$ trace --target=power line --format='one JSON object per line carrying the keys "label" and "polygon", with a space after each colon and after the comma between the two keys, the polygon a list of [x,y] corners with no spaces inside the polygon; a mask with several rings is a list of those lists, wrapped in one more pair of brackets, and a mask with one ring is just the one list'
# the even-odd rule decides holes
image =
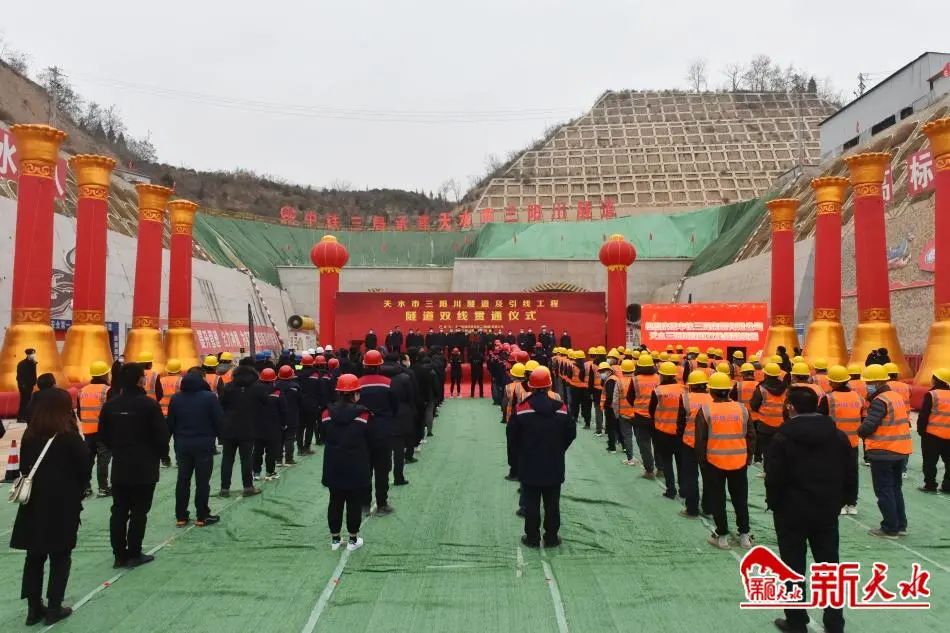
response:
{"label": "power line", "polygon": [[260,113],[323,119],[338,120],[432,124],[455,123],[498,123],[537,120],[548,120],[553,117],[569,116],[577,111],[569,108],[535,108],[492,110],[465,110],[455,111],[441,110],[419,111],[312,105],[251,100],[199,92],[179,90],[87,75],[77,75],[91,83],[156,97],[228,109]]}

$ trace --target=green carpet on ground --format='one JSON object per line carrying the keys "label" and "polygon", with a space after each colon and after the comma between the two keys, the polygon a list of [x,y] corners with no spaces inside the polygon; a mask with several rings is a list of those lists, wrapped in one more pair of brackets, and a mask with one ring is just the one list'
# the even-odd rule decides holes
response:
{"label": "green carpet on ground", "polygon": [[[350,555],[340,581],[317,622],[315,630],[378,633],[418,630],[460,633],[544,633],[560,630],[540,552],[519,547],[521,524],[515,515],[516,485],[505,480],[504,430],[488,401],[449,400],[436,422],[436,434],[407,472],[411,486],[391,489],[395,515],[371,519],[365,526],[366,547]],[[258,633],[303,631],[342,554],[329,551],[325,519],[327,492],[320,484],[320,454],[285,471],[280,481],[263,483],[264,495],[248,499],[212,500],[212,508],[223,511],[221,524],[206,529],[178,530],[173,525],[174,471],[163,471],[151,515],[146,548],[174,539],[157,553],[156,563],[127,572],[52,630],[67,632],[251,631]],[[606,455],[604,441],[581,429],[570,451],[562,504],[564,546],[544,554],[559,589],[569,632],[692,630],[731,633],[770,630],[771,611],[742,612],[737,608],[742,595],[736,559],[731,553],[714,550],[705,544],[706,526],[676,516],[681,504],[661,498],[659,484],[639,478],[640,469],[621,466],[619,455]],[[907,577],[919,554],[950,568],[950,495],[930,496],[913,491],[920,479],[918,454],[905,487],[911,535],[898,542],[877,541],[865,532],[879,520],[867,469],[861,468],[861,515],[841,521],[842,557],[869,567],[874,560],[890,563],[889,588]],[[67,594],[67,604],[74,603],[114,576],[108,534],[109,500],[88,500]],[[950,575],[935,564],[919,560],[932,573],[933,609],[926,612],[846,612],[849,630],[943,631],[949,614]],[[24,603],[18,599],[23,553],[4,547],[0,552],[0,573],[9,587],[0,596],[0,631],[23,631]],[[770,515],[764,512],[763,484],[750,470],[752,529],[759,543],[775,545]],[[4,503],[0,509],[0,538],[8,539],[15,507]]]}

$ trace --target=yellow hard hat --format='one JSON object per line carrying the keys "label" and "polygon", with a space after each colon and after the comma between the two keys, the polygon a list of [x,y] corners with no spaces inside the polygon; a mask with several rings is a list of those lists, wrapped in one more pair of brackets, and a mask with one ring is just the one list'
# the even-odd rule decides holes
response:
{"label": "yellow hard hat", "polygon": [[166,369],[167,373],[172,374],[178,374],[181,370],[181,361],[175,358],[169,358],[166,364]]}
{"label": "yellow hard hat", "polygon": [[791,359],[792,364],[805,362],[805,359],[801,356],[796,356]]}
{"label": "yellow hard hat", "polygon": [[724,352],[722,348],[716,348],[715,352],[716,356],[720,357],[720,358],[724,356]]}
{"label": "yellow hard hat", "polygon": [[665,362],[670,360],[670,353],[666,352],[662,352],[658,355],[658,359],[662,362]]}
{"label": "yellow hard hat", "polygon": [[799,361],[794,364],[791,370],[791,374],[795,376],[810,376],[811,372],[808,364],[803,361]]}
{"label": "yellow hard hat", "polygon": [[622,372],[626,373],[630,373],[635,370],[635,366],[633,360],[629,359],[624,359],[621,363],[620,367]]}
{"label": "yellow hard hat", "polygon": [[860,363],[850,363],[847,367],[848,373],[853,377],[861,376],[864,366]]}
{"label": "yellow hard hat", "polygon": [[602,345],[601,345],[596,348],[596,354],[599,355],[606,355],[607,353],[606,347]]}
{"label": "yellow hard hat", "polygon": [[532,359],[524,364],[525,370],[530,372],[538,368],[541,364],[537,361]]}
{"label": "yellow hard hat", "polygon": [[103,361],[95,361],[91,363],[89,371],[92,377],[98,377],[106,375],[110,370],[109,366]]}
{"label": "yellow hard hat", "polygon": [[612,348],[607,354],[608,357],[611,357],[619,360],[619,359],[623,358],[621,354],[616,348]]}
{"label": "yellow hard hat", "polygon": [[522,378],[525,376],[526,368],[524,364],[520,363],[515,363],[510,370],[511,375],[518,378]]}
{"label": "yellow hard hat", "polygon": [[653,358],[649,354],[643,353],[638,357],[637,362],[637,367],[654,367]]}
{"label": "yellow hard hat", "polygon": [[740,368],[740,372],[743,373],[750,373],[755,371],[755,366],[748,362],[743,364]]}
{"label": "yellow hard hat", "polygon": [[671,344],[667,345],[665,352],[672,353],[674,350],[674,346]]}
{"label": "yellow hard hat", "polygon": [[226,351],[221,353],[220,360],[222,362],[229,362],[233,361],[233,357],[231,353]]}
{"label": "yellow hard hat", "polygon": [[574,357],[577,359],[581,359],[585,358],[586,355],[584,351],[579,349],[575,351],[575,353]]}
{"label": "yellow hard hat", "polygon": [[729,374],[730,372],[730,365],[726,362],[721,362],[716,365],[716,371],[720,373]]}
{"label": "yellow hard hat", "polygon": [[681,344],[677,344],[675,347],[677,352],[682,352],[683,350],[683,345]]}
{"label": "yellow hard hat", "polygon": [[217,357],[213,355],[209,355],[204,358],[203,362],[203,366],[209,368],[213,368],[218,366],[219,362]]}
{"label": "yellow hard hat", "polygon": [[862,373],[862,380],[866,382],[882,382],[887,381],[889,377],[885,368],[879,364],[872,364],[865,367]]}
{"label": "yellow hard hat", "polygon": [[659,360],[660,355],[659,351],[654,350],[650,352],[650,357],[655,360]]}
{"label": "yellow hard hat", "polygon": [[740,360],[744,359],[745,357],[744,353],[740,350],[737,350],[733,352],[733,358]]}
{"label": "yellow hard hat", "polygon": [[671,362],[667,361],[661,363],[659,367],[659,374],[667,376],[676,376],[678,372],[676,365]]}
{"label": "yellow hard hat", "polygon": [[818,358],[814,361],[813,365],[816,370],[828,370],[828,361],[824,358]]}
{"label": "yellow hard hat", "polygon": [[750,363],[754,363],[759,361],[759,356],[754,354],[753,354],[748,359]]}
{"label": "yellow hard hat", "polygon": [[669,359],[671,362],[678,363],[682,361],[682,358],[680,354],[676,353],[675,353],[671,355],[670,355]]}
{"label": "yellow hard hat", "polygon": [[556,355],[557,355],[561,354],[562,350],[562,348],[558,346],[557,346],[552,349],[552,353]]}
{"label": "yellow hard hat", "polygon": [[770,362],[765,365],[763,369],[765,374],[768,376],[776,377],[781,374],[781,370],[778,364],[773,362]]}
{"label": "yellow hard hat", "polygon": [[782,361],[782,357],[778,355],[772,355],[769,360],[769,362],[776,363],[781,363]]}
{"label": "yellow hard hat", "polygon": [[884,368],[889,375],[896,375],[900,373],[899,368],[897,364],[892,362],[884,363]]}
{"label": "yellow hard hat", "polygon": [[708,378],[705,372],[698,370],[693,370],[688,376],[687,380],[687,384],[689,385],[708,384]]}
{"label": "yellow hard hat", "polygon": [[639,350],[633,349],[635,350],[627,350],[625,354],[629,354],[633,359],[638,359],[641,355],[641,351]]}
{"label": "yellow hard hat", "polygon": [[591,355],[595,355],[597,352],[597,347],[591,345],[588,349],[587,354]]}
{"label": "yellow hard hat", "polygon": [[600,370],[607,370],[612,371],[612,366],[607,362],[602,362],[598,365],[597,369]]}
{"label": "yellow hard hat", "polygon": [[709,359],[708,355],[704,353],[700,353],[696,358],[696,362],[703,364],[708,364],[709,360]]}
{"label": "yellow hard hat", "polygon": [[944,368],[939,368],[933,371],[933,377],[937,379],[946,384],[950,384],[950,369]]}
{"label": "yellow hard hat", "polygon": [[720,372],[716,372],[709,377],[708,382],[709,389],[714,390],[728,390],[732,388],[733,382],[728,375]]}
{"label": "yellow hard hat", "polygon": [[687,348],[687,353],[697,354],[701,353],[698,347],[694,346],[691,346]]}
{"label": "yellow hard hat", "polygon": [[616,348],[621,355],[627,351],[625,347],[622,345],[620,345]]}
{"label": "yellow hard hat", "polygon": [[711,355],[715,354],[716,350],[716,348],[714,347],[708,347],[706,351],[706,352],[707,355]]}
{"label": "yellow hard hat", "polygon": [[846,383],[850,381],[851,377],[848,368],[841,365],[834,365],[828,369],[828,377],[831,382],[840,383]]}
{"label": "yellow hard hat", "polygon": [[153,353],[146,351],[140,353],[136,361],[134,362],[141,363],[149,363],[153,362]]}

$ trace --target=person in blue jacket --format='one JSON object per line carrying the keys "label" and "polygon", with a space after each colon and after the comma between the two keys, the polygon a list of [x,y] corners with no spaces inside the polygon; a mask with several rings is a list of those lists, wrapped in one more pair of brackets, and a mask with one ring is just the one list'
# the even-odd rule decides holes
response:
{"label": "person in blue jacket", "polygon": [[176,492],[176,525],[183,528],[190,520],[188,509],[190,498],[192,475],[195,482],[195,499],[196,525],[200,527],[217,523],[220,517],[212,514],[209,507],[210,484],[213,468],[213,458],[216,440],[219,436],[223,413],[218,397],[212,393],[201,368],[193,368],[183,377],[179,391],[170,399],[167,420],[170,434],[173,438],[178,468]]}

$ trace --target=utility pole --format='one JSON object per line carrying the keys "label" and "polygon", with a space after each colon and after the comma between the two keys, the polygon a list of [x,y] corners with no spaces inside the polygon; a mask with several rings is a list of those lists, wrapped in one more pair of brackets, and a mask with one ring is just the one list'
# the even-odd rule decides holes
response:
{"label": "utility pole", "polygon": [[861,96],[865,93],[866,87],[866,78],[867,80],[866,74],[862,73],[858,73],[858,92],[857,96]]}

